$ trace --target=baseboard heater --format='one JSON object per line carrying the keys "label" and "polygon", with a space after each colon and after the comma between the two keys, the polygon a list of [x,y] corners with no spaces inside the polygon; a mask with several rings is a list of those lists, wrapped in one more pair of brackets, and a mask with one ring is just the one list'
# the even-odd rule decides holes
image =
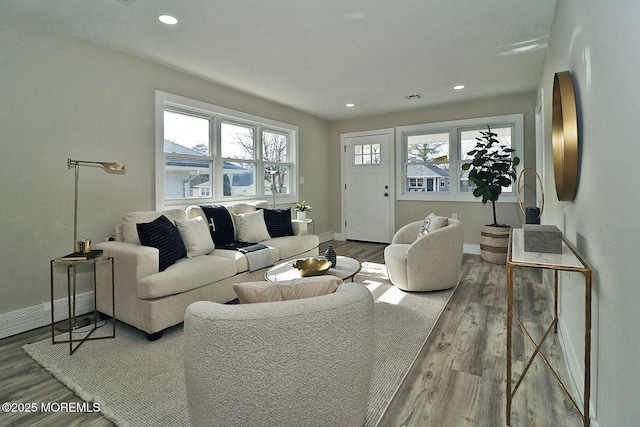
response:
{"label": "baseboard heater", "polygon": [[[47,301],[37,305],[10,312],[0,314],[0,339],[21,333],[44,326],[51,324],[51,302]],[[76,315],[82,315],[93,311],[93,291],[90,291],[76,295]],[[58,322],[68,318],[68,312],[67,297],[54,300],[54,321]]]}

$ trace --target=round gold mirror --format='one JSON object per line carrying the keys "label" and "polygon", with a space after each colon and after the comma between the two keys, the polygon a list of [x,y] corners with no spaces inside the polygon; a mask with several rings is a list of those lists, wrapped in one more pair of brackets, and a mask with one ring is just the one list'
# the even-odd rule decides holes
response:
{"label": "round gold mirror", "polygon": [[552,145],[555,183],[558,200],[563,201],[572,201],[576,194],[578,175],[578,136],[576,103],[572,77],[569,71],[555,73],[553,89],[552,124]]}

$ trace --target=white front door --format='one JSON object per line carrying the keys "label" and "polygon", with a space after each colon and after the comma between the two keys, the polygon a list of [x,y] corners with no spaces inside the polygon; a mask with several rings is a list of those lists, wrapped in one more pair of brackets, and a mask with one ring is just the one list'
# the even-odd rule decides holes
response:
{"label": "white front door", "polygon": [[392,131],[376,131],[356,136],[343,136],[343,157],[345,172],[344,200],[345,206],[345,233],[346,239],[386,243],[390,242],[393,232],[393,212],[391,144]]}

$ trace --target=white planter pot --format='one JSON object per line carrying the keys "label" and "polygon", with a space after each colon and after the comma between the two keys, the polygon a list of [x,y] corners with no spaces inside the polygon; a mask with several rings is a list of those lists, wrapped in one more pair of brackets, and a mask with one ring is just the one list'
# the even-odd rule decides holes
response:
{"label": "white planter pot", "polygon": [[306,211],[298,211],[296,212],[297,216],[297,219],[300,220],[305,220],[306,218]]}

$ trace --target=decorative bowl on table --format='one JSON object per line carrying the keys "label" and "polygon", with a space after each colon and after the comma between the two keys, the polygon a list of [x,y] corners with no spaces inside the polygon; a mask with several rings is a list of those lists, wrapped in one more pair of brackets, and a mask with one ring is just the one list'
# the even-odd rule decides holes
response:
{"label": "decorative bowl on table", "polygon": [[309,258],[297,260],[293,263],[293,267],[298,270],[302,277],[321,275],[327,272],[331,267],[331,262],[323,258]]}

